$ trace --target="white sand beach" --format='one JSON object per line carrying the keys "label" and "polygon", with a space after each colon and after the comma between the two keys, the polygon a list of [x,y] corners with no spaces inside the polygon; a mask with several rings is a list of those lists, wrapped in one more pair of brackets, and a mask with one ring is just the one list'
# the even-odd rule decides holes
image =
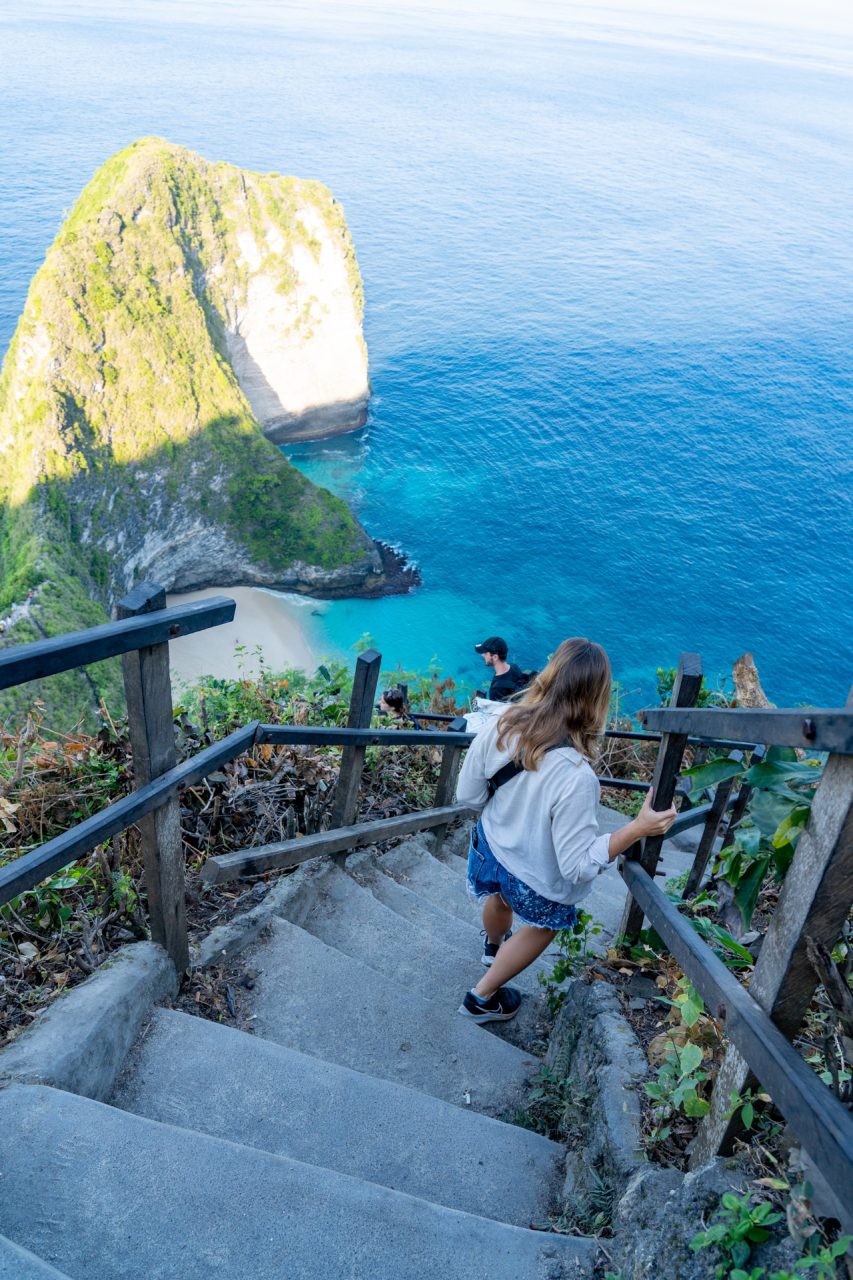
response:
{"label": "white sand beach", "polygon": [[[246,587],[215,588],[167,596],[167,606],[177,605],[224,595],[235,599],[237,607],[234,622],[170,642],[172,679],[178,684],[192,681],[205,674],[227,679],[258,675],[260,665],[255,650],[260,648],[266,667],[275,672],[291,666],[312,672],[319,660],[310,645],[305,632],[305,623],[312,606],[323,608],[314,601],[297,602],[265,590]],[[234,651],[237,645],[246,645],[246,652],[240,656]]]}

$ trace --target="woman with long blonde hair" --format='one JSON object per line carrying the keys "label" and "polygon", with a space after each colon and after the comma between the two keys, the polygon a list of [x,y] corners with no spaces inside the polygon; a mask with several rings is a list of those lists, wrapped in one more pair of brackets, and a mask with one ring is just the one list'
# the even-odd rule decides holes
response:
{"label": "woman with long blonde hair", "polygon": [[[533,683],[475,738],[467,753],[459,778],[457,801],[482,811],[471,836],[467,886],[483,907],[485,977],[466,994],[458,1012],[478,1022],[509,1020],[518,1012],[522,994],[506,983],[530,965],[546,948],[560,929],[572,927],[577,920],[576,904],[588,893],[596,875],[639,839],[669,830],[677,810],[654,811],[650,791],[638,816],[611,835],[598,833],[599,784],[590,762],[608,715],[611,683],[610,662],[602,647],[582,637],[565,640]],[[521,925],[512,933],[513,915]]]}

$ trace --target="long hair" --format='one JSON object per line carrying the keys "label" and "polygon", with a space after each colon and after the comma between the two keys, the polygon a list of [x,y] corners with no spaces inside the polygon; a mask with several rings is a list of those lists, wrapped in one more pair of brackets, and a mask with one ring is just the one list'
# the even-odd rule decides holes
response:
{"label": "long hair", "polygon": [[601,646],[584,638],[575,637],[562,642],[545,668],[536,676],[527,690],[502,713],[496,744],[499,750],[511,750],[515,761],[527,770],[536,771],[547,749],[568,738],[582,755],[589,757],[593,754],[596,737],[603,732],[610,704],[611,672],[608,656]]}
{"label": "long hair", "polygon": [[406,701],[401,688],[398,686],[394,686],[383,691],[381,695],[388,707],[398,715],[402,715],[406,713],[408,709]]}

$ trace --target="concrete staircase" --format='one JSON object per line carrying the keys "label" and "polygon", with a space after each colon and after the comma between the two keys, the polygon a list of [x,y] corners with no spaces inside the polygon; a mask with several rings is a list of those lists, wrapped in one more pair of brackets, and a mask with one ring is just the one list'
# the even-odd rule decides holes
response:
{"label": "concrete staircase", "polygon": [[548,1021],[535,972],[523,975],[524,1016],[492,1032],[457,1015],[460,999],[482,972],[478,911],[464,895],[464,837],[453,836],[436,856],[427,837],[415,837],[385,856],[354,854],[343,868],[330,861],[310,865],[275,883],[264,900],[266,933],[244,956],[254,979],[251,1035],[162,1007],[151,1012],[116,1084],[102,1099],[17,1077],[0,1091],[2,1150],[0,1275],[95,1280],[399,1280],[563,1280],[593,1276],[596,1241],[544,1232],[562,1176],[562,1147],[510,1122],[535,1068]]}

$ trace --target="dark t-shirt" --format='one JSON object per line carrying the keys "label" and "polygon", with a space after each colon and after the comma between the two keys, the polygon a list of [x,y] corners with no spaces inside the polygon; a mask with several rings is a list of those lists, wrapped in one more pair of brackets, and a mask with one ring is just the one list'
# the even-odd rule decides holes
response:
{"label": "dark t-shirt", "polygon": [[525,679],[521,670],[516,664],[510,663],[507,671],[500,675],[495,675],[490,683],[489,698],[496,701],[504,701],[511,697],[522,685]]}

